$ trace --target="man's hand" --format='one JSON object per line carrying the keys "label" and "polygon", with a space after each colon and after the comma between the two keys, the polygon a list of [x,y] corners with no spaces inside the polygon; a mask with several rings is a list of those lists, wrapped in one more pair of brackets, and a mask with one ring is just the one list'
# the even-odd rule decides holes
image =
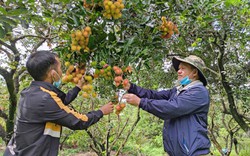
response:
{"label": "man's hand", "polygon": [[85,82],[84,76],[81,76],[83,77],[79,80],[77,85],[76,86],[81,89],[82,89],[83,86]]}
{"label": "man's hand", "polygon": [[113,106],[112,102],[109,102],[109,103],[101,107],[100,109],[103,113],[103,115],[107,115],[113,112],[114,108],[114,104]]}
{"label": "man's hand", "polygon": [[131,104],[135,106],[139,106],[141,99],[139,97],[134,94],[125,94],[124,96],[123,94],[123,99],[126,99],[127,103]]}

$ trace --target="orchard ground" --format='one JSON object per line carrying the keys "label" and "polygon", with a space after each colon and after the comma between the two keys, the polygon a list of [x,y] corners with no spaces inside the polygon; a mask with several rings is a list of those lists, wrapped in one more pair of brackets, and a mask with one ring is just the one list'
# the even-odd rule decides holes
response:
{"label": "orchard ground", "polygon": [[[64,149],[60,151],[59,150],[59,155],[57,156],[99,156],[94,152],[85,152],[78,150],[80,149],[75,149],[73,148],[69,149],[66,148]],[[4,144],[0,144],[0,156],[3,155],[5,148],[6,148]],[[125,154],[121,154],[118,156],[128,156]],[[115,152],[112,152],[111,155],[115,155]],[[141,156],[143,156],[142,154]]]}

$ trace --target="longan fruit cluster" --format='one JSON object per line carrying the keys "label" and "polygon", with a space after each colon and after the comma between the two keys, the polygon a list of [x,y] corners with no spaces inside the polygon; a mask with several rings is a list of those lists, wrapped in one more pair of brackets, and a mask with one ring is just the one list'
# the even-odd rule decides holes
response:
{"label": "longan fruit cluster", "polygon": [[112,98],[112,100],[111,100],[114,105],[116,105],[115,108],[115,114],[118,115],[119,115],[126,106],[126,104],[124,103],[119,103],[119,98],[118,94],[115,94]]}
{"label": "longan fruit cluster", "polygon": [[97,62],[93,62],[92,61],[91,66],[95,68],[94,78],[97,78],[102,77],[106,79],[107,80],[111,80],[112,78],[112,70],[111,66],[106,63],[105,61],[101,61],[99,64],[99,68],[97,68]]}
{"label": "longan fruit cluster", "polygon": [[94,88],[92,84],[93,83],[93,79],[91,75],[86,75],[84,76],[85,82],[85,83],[82,88],[83,92],[82,96],[85,98],[89,98],[91,97],[95,98],[97,95],[95,91],[94,92]]}
{"label": "longan fruit cluster", "polygon": [[167,21],[165,16],[164,15],[161,19],[162,21],[162,25],[160,27],[160,31],[162,31],[162,36],[160,37],[165,38],[171,38],[171,37],[174,33],[179,34],[179,32],[177,26],[171,21]]}
{"label": "longan fruit cluster", "polygon": [[81,80],[83,77],[85,80],[85,82],[81,89],[82,89],[83,93],[82,96],[85,98],[95,97],[97,96],[95,92],[94,93],[94,88],[92,84],[93,80],[92,76],[90,75],[86,75],[85,68],[84,66],[80,67],[76,66],[70,64],[70,62],[65,62],[65,66],[68,67],[66,71],[66,74],[63,76],[62,81],[63,83],[67,83],[72,82],[70,83],[78,84],[79,80]]}
{"label": "longan fruit cluster", "polygon": [[121,9],[122,10],[123,10],[125,6],[124,5],[122,1],[123,0],[112,1],[114,0],[104,0],[103,3],[104,9],[103,16],[108,19],[118,19],[122,17]]}
{"label": "longan fruit cluster", "polygon": [[89,37],[92,33],[91,28],[88,26],[87,26],[81,30],[77,30],[71,34],[71,42],[72,40],[71,47],[71,51],[73,52],[77,51],[75,52],[81,52],[81,50],[85,52],[89,52],[90,51],[89,47],[88,49]]}
{"label": "longan fruit cluster", "polygon": [[121,104],[117,104],[115,108],[115,114],[119,115],[121,112],[126,106],[126,104],[124,103],[119,103]]}
{"label": "longan fruit cluster", "polygon": [[[102,61],[98,64],[102,67],[98,69],[98,68],[95,69],[94,78],[97,78],[102,77],[106,79],[104,80],[114,80],[114,84],[116,87],[120,87],[121,85],[125,88],[129,83],[129,81],[128,79],[124,79],[125,75],[123,74],[126,74],[127,75],[132,73],[132,68],[129,66],[121,68],[117,66],[114,66],[112,67],[103,61]],[[92,62],[91,65],[93,67],[97,67],[97,63],[96,62]]]}
{"label": "longan fruit cluster", "polygon": [[84,67],[78,68],[80,67],[75,67],[75,66],[70,64],[69,62],[65,62],[65,65],[68,66],[67,71],[66,69],[66,74],[62,77],[62,81],[63,83],[67,83],[71,82],[77,84],[78,82],[82,77],[85,73],[85,69]]}
{"label": "longan fruit cluster", "polygon": [[123,79],[123,73],[126,72],[132,72],[132,68],[130,66],[126,67],[123,71],[120,67],[116,66],[113,66],[113,70],[115,74],[114,81],[115,86],[118,87],[122,84],[124,88],[128,85],[129,81],[128,79]]}

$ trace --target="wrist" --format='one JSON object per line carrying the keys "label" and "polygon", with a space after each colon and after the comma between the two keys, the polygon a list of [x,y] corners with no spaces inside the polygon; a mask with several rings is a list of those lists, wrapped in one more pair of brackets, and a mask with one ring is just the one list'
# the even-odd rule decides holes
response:
{"label": "wrist", "polygon": [[75,86],[78,87],[81,91],[82,87],[83,86],[78,85]]}
{"label": "wrist", "polygon": [[141,101],[140,97],[137,104],[138,108],[139,106]]}

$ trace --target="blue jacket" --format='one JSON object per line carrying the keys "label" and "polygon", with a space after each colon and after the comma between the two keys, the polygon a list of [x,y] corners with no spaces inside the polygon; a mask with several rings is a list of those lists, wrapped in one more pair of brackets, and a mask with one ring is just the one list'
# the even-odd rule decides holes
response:
{"label": "blue jacket", "polygon": [[207,115],[208,113],[210,100],[208,91],[199,80],[198,83],[191,84],[182,89],[178,89],[178,94],[177,91],[177,87],[168,90],[158,91],[148,90],[132,84],[128,92],[135,94],[141,98],[141,103],[140,101],[139,107],[148,112],[164,120],[163,135],[164,150],[171,156],[198,156],[204,154],[208,154],[210,151],[210,141],[207,135]]}

